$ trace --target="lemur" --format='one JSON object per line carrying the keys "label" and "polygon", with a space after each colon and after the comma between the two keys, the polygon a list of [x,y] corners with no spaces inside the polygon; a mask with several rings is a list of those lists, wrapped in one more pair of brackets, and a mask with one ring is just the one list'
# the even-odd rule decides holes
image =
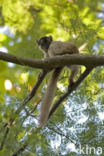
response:
{"label": "lemur", "polygon": [[[53,41],[53,40],[52,36],[46,36],[44,37],[43,37],[38,40],[37,39],[37,43],[39,47],[42,51],[44,54],[44,58],[48,57],[52,57],[60,55],[71,54],[78,54],[79,52],[79,51],[75,44],[71,42],[65,42],[57,41]],[[48,119],[50,108],[52,101],[54,97],[55,92],[58,79],[60,74],[62,70],[62,67],[58,67],[60,68],[53,69],[53,71],[50,79],[48,85],[47,89],[42,101],[40,115],[39,123],[39,127],[43,127],[46,123]],[[71,70],[71,74],[69,80],[70,86],[74,83],[74,79],[76,75],[78,72],[79,66],[77,65],[71,65],[67,67]]]}

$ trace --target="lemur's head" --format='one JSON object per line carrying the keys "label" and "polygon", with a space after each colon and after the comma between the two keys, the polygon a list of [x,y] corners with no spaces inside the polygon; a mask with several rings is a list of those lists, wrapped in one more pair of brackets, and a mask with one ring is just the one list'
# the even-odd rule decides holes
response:
{"label": "lemur's head", "polygon": [[52,36],[45,36],[43,37],[38,40],[37,39],[37,43],[40,49],[46,52],[47,52],[50,45],[52,41],[53,41]]}

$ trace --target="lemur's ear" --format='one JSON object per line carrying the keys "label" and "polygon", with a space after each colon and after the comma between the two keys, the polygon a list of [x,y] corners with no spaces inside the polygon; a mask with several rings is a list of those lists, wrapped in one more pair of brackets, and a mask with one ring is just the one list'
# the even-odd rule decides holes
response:
{"label": "lemur's ear", "polygon": [[52,36],[48,36],[48,39],[51,43],[53,40]]}
{"label": "lemur's ear", "polygon": [[39,42],[39,40],[36,40],[37,45]]}

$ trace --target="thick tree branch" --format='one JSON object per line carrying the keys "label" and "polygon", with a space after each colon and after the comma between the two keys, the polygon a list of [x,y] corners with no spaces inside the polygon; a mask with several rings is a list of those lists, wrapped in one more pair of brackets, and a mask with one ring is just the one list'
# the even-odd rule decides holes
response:
{"label": "thick tree branch", "polygon": [[34,68],[46,69],[50,69],[60,67],[67,65],[71,65],[75,64],[79,65],[83,65],[87,67],[94,67],[104,65],[104,56],[102,55],[97,56],[95,55],[82,55],[76,54],[60,56],[56,56],[51,58],[47,58],[43,60],[42,58],[42,60],[38,59],[27,58],[23,58],[18,56],[16,56],[9,54],[1,52],[0,53],[0,60],[1,60],[5,61],[10,62],[24,66],[28,66]]}

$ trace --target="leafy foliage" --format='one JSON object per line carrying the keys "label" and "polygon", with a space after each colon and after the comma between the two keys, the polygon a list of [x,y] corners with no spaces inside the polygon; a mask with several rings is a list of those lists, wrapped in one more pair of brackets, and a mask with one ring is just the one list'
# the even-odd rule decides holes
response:
{"label": "leafy foliage", "polygon": [[[29,156],[38,155],[76,155],[78,154],[75,149],[78,149],[78,145],[88,145],[95,148],[103,146],[104,138],[103,132],[104,128],[103,119],[104,121],[104,94],[103,96],[104,88],[104,67],[99,67],[93,70],[87,78],[76,91],[74,91],[55,113],[50,120],[47,126],[41,130],[36,128],[37,126],[37,119],[39,108],[40,101],[45,92],[47,82],[49,77],[47,77],[38,90],[36,96],[26,106],[22,108],[20,112],[16,114],[15,111],[20,107],[21,103],[36,82],[38,73],[41,71],[36,69],[36,70],[0,61],[0,133],[0,155],[4,156],[9,155],[9,156],[18,155],[24,156],[31,155]],[[37,0],[39,1],[32,0],[0,0],[0,44],[1,50],[18,56],[34,58],[42,58],[43,55],[36,45],[36,40],[45,35],[52,35],[55,40],[64,40],[62,41],[70,40],[76,43],[79,48],[86,43],[86,46],[82,53],[91,54],[103,55],[104,51],[104,13],[101,19],[100,15],[103,13],[104,7],[103,0],[93,0],[95,1],[87,0],[62,0],[64,1],[56,0]],[[56,100],[66,91],[68,82],[69,73],[66,69],[62,74],[62,75],[59,81],[55,99]],[[85,69],[81,66],[81,72]],[[37,109],[33,109],[36,107],[37,105]]]}

